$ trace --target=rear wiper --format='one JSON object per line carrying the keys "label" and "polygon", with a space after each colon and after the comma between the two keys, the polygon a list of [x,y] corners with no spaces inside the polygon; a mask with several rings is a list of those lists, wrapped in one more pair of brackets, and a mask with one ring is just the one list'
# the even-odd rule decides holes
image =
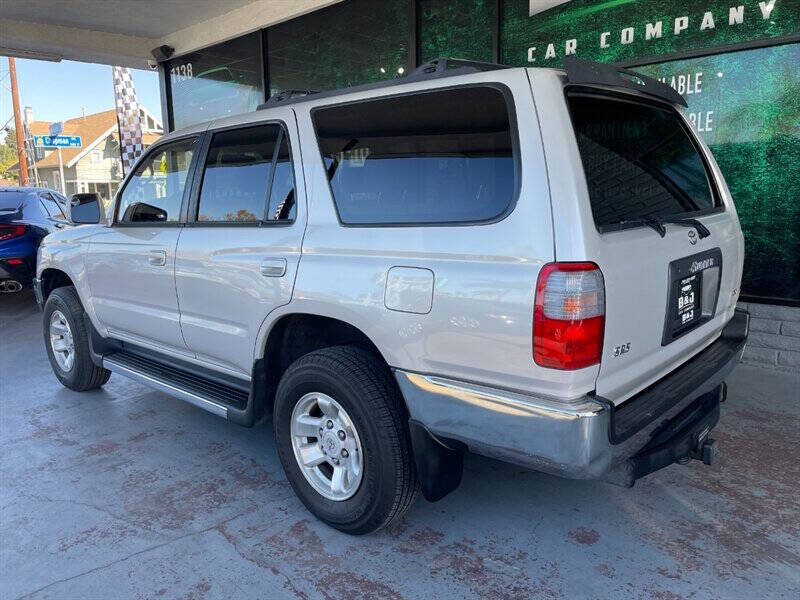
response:
{"label": "rear wiper", "polygon": [[654,217],[643,217],[639,218],[624,220],[615,223],[620,226],[631,225],[645,225],[655,230],[663,238],[666,234],[666,229],[663,223],[658,219]]}
{"label": "rear wiper", "polygon": [[670,218],[668,217],[660,219],[662,223],[674,224],[687,227],[694,227],[697,231],[699,238],[702,239],[711,235],[710,230],[698,220],[693,218],[682,218],[676,217]]}

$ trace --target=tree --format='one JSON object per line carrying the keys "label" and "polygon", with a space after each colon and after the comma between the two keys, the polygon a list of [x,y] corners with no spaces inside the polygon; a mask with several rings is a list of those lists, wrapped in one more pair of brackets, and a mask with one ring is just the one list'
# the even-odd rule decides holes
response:
{"label": "tree", "polygon": [[17,146],[15,129],[9,126],[6,130],[5,141],[0,146],[0,177],[7,178],[11,177],[10,167],[18,162]]}

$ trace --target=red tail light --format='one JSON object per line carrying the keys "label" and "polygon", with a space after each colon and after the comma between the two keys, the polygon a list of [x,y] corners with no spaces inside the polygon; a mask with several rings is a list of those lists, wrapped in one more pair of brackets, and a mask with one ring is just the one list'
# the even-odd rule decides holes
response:
{"label": "red tail light", "polygon": [[15,238],[21,236],[25,233],[27,229],[27,225],[0,225],[0,241],[4,241]]}
{"label": "red tail light", "polygon": [[533,353],[536,364],[545,367],[568,370],[580,369],[600,362],[602,352],[605,318],[605,304],[604,283],[601,271],[595,263],[552,263],[544,266],[539,274],[536,291],[534,315]]}

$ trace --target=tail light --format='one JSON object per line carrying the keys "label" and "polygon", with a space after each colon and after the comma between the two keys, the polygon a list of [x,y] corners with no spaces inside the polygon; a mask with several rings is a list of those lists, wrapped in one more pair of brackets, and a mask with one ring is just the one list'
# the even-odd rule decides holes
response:
{"label": "tail light", "polygon": [[0,225],[0,242],[15,238],[21,236],[25,233],[27,229],[27,225]]}
{"label": "tail light", "polygon": [[600,362],[602,352],[605,318],[605,300],[603,275],[595,263],[551,263],[543,267],[539,274],[536,291],[534,314],[533,353],[536,364],[545,367],[568,370],[584,368]]}

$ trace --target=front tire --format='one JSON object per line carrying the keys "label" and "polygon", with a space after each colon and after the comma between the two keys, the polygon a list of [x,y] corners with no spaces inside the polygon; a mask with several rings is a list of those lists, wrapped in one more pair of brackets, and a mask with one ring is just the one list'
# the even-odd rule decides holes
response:
{"label": "front tire", "polygon": [[274,405],[273,423],[279,456],[288,480],[299,498],[312,513],[327,524],[346,533],[357,535],[373,532],[400,518],[414,501],[419,490],[402,398],[386,365],[374,355],[358,347],[338,346],[312,352],[295,361],[284,374],[279,384]]}
{"label": "front tire", "polygon": [[90,356],[88,336],[84,320],[84,310],[74,286],[56,288],[49,296],[44,307],[43,334],[48,357],[54,373],[64,387],[81,392],[99,388],[108,381],[111,372],[95,365]]}

